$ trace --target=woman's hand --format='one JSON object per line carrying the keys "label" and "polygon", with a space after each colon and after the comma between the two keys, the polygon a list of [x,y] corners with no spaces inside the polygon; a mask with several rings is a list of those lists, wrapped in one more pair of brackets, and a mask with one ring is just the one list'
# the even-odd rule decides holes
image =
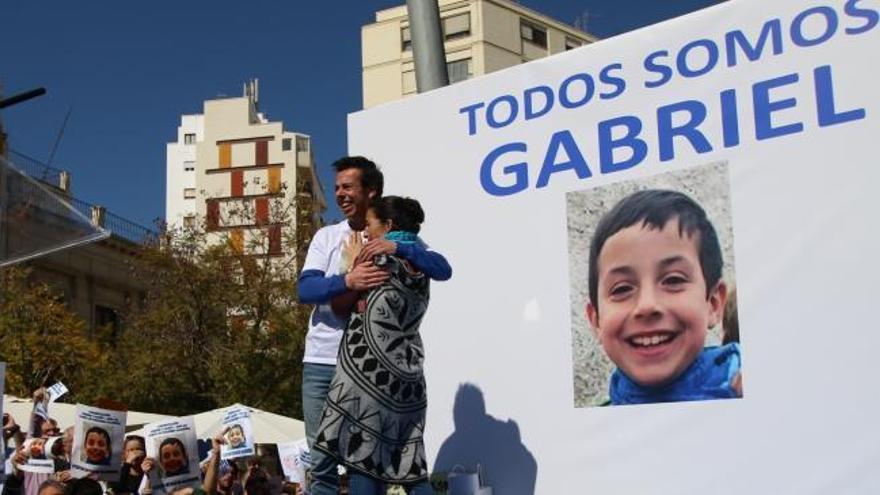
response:
{"label": "woman's hand", "polygon": [[348,271],[350,271],[355,267],[360,256],[359,256],[364,245],[363,238],[363,234],[360,232],[352,232],[347,240],[343,245],[342,250],[342,257],[343,261],[346,266]]}

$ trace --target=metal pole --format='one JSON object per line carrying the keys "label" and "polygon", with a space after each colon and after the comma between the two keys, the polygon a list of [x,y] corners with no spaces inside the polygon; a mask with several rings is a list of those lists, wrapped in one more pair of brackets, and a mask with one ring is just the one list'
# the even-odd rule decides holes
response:
{"label": "metal pole", "polygon": [[407,7],[415,68],[418,93],[429,91],[449,84],[443,42],[443,37],[437,0],[407,0]]}

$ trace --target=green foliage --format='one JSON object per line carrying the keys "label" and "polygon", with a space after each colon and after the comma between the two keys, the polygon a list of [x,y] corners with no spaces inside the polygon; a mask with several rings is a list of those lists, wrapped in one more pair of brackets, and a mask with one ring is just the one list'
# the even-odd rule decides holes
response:
{"label": "green foliage", "polygon": [[147,287],[144,303],[127,317],[127,327],[115,353],[116,376],[120,376],[115,397],[135,409],[176,414],[188,414],[237,402],[289,416],[301,417],[301,360],[310,308],[297,304],[295,257],[291,254],[269,254],[267,230],[254,230],[245,246],[234,241],[227,231],[207,231],[201,227],[166,230],[160,244],[145,250],[131,268]]}
{"label": "green foliage", "polygon": [[26,268],[15,267],[0,271],[0,359],[7,363],[6,378],[6,393],[28,398],[32,391],[48,382],[60,379],[72,390],[71,397],[75,400],[93,400],[100,391],[96,380],[103,370],[106,360],[97,343],[90,338],[85,322],[72,312],[48,286],[43,284],[32,284],[28,279],[29,272]]}

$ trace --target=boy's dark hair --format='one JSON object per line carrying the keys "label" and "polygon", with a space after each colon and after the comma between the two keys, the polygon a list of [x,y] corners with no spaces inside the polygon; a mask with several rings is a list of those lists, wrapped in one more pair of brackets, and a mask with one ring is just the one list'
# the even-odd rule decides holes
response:
{"label": "boy's dark hair", "polygon": [[674,191],[656,189],[639,191],[628,196],[619,202],[602,217],[593,235],[589,256],[589,269],[588,280],[590,301],[598,314],[598,284],[599,280],[598,259],[605,242],[616,233],[637,223],[656,229],[662,229],[670,219],[677,218],[679,222],[679,235],[686,234],[690,236],[698,233],[697,241],[698,253],[703,277],[707,287],[707,298],[721,277],[723,262],[720,245],[716,232],[702,207],[687,195]]}
{"label": "boy's dark hair", "polygon": [[405,231],[417,234],[420,230],[420,226],[424,221],[424,213],[418,201],[412,198],[395,196],[386,196],[373,201],[370,207],[378,219],[384,223],[391,221],[393,230]]}
{"label": "boy's dark hair", "polygon": [[362,156],[347,156],[336,160],[332,165],[336,173],[353,168],[361,171],[361,184],[363,188],[374,190],[379,198],[383,195],[384,177],[382,173],[374,162]]}
{"label": "boy's dark hair", "polygon": [[97,434],[103,437],[105,441],[108,454],[108,458],[112,451],[112,447],[111,438],[108,432],[103,428],[97,426],[93,426],[88,429],[85,434],[83,442],[85,443],[89,435],[93,433]]}

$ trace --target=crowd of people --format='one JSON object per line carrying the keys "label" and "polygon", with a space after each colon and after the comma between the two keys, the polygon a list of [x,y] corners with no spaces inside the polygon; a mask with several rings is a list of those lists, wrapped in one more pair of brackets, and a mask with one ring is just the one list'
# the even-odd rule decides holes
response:
{"label": "crowd of people", "polygon": [[[42,415],[36,409],[26,421],[27,431],[9,414],[3,414],[4,447],[6,452],[5,481],[1,495],[121,495],[125,494],[146,495],[166,490],[154,490],[153,484],[158,478],[150,475],[161,466],[166,476],[174,475],[170,468],[176,461],[180,468],[186,461],[182,448],[170,442],[158,448],[160,460],[147,456],[145,438],[137,435],[126,436],[122,448],[122,463],[117,481],[101,481],[97,475],[72,471],[72,456],[74,445],[74,426],[66,427],[62,432],[55,419]],[[282,477],[270,474],[280,469],[268,469],[258,456],[235,460],[221,460],[220,449],[227,441],[227,432],[221,432],[212,439],[208,455],[201,463],[201,482],[196,486],[187,486],[168,492],[177,495],[188,495],[202,493],[212,495],[277,495],[283,493],[298,495],[304,493],[300,483],[286,483]],[[83,449],[87,459],[97,461],[109,458],[111,454],[111,445],[109,437],[96,431],[84,431]],[[51,472],[33,472],[25,467],[31,459],[50,460],[52,465]],[[45,389],[34,392],[34,404],[42,403]]]}
{"label": "crowd of people", "polygon": [[[424,350],[418,328],[429,304],[429,280],[449,280],[452,270],[444,256],[430,249],[418,234],[426,216],[419,202],[407,197],[383,196],[384,177],[374,162],[362,157],[345,157],[335,162],[335,198],[345,218],[342,222],[320,229],[312,240],[298,283],[300,302],[315,305],[310,321],[303,361],[303,412],[311,461],[307,486],[279,483],[253,458],[241,465],[220,459],[220,447],[229,440],[225,434],[214,437],[208,457],[201,462],[201,485],[171,490],[179,494],[264,495],[283,493],[385,495],[391,487],[415,495],[434,493],[428,481],[428,465],[423,442],[427,396],[423,371]],[[2,495],[53,495],[152,494],[158,478],[150,474],[158,468],[165,474],[181,471],[186,458],[182,445],[176,453],[172,444],[158,448],[159,459],[147,457],[144,437],[126,436],[122,450],[122,465],[117,481],[100,481],[98,476],[71,471],[74,427],[60,431],[54,419],[34,412],[28,432],[23,432],[11,415],[4,415],[4,438],[8,449],[7,476]],[[93,465],[109,465],[112,445],[107,432],[94,428],[84,433],[83,458]],[[30,458],[52,459],[52,472],[36,472],[22,468]],[[35,405],[43,401],[44,389],[35,393]]]}

